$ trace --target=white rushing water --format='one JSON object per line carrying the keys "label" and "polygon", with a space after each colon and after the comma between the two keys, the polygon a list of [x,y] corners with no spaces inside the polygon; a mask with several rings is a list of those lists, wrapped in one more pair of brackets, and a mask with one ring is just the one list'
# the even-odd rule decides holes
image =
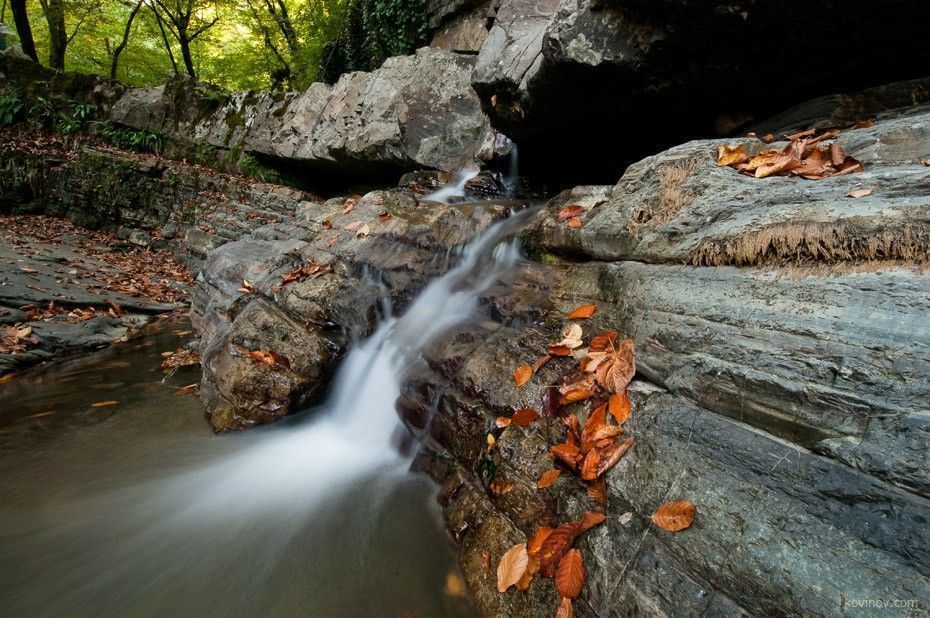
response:
{"label": "white rushing water", "polygon": [[423,199],[448,204],[451,200],[465,197],[465,185],[479,174],[479,169],[476,167],[459,171],[454,178],[453,181],[444,187],[428,195]]}
{"label": "white rushing water", "polygon": [[[330,397],[304,421],[223,438],[226,450],[170,476],[149,478],[102,494],[84,495],[61,507],[5,523],[1,533],[10,552],[0,551],[4,563],[3,581],[17,588],[13,608],[30,615],[38,603],[50,614],[142,613],[218,611],[226,602],[230,612],[269,611],[264,602],[248,605],[278,579],[284,562],[299,570],[325,565],[328,550],[306,530],[318,528],[317,534],[360,536],[363,554],[376,520],[408,477],[410,457],[400,454],[392,441],[401,426],[395,407],[404,377],[422,361],[421,350],[437,337],[448,335],[478,317],[480,296],[492,286],[514,274],[520,257],[516,241],[506,239],[520,229],[530,213],[522,212],[492,226],[462,251],[458,264],[428,285],[400,317],[386,316],[374,334],[351,351],[338,371]],[[297,558],[293,555],[296,544],[308,545]],[[304,615],[327,615],[319,606]],[[16,561],[30,562],[21,575]],[[329,583],[319,596],[332,593]]]}

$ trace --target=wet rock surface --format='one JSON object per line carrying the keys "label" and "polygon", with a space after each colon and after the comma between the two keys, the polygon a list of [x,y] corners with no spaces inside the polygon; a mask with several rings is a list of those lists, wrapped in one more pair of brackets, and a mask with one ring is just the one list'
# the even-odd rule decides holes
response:
{"label": "wet rock surface", "polygon": [[[575,609],[581,615],[677,615],[683,611],[721,615],[837,615],[858,598],[905,599],[927,608],[930,570],[926,517],[930,503],[930,484],[925,463],[930,433],[928,339],[926,212],[926,120],[921,111],[877,121],[873,127],[842,132],[837,140],[865,163],[865,172],[815,181],[787,178],[754,179],[714,163],[719,140],[692,142],[634,164],[614,187],[578,187],[553,199],[523,234],[531,257],[513,289],[488,295],[487,321],[434,346],[425,354],[429,369],[408,380],[397,408],[412,429],[426,438],[425,467],[445,484],[441,496],[448,528],[462,547],[460,561],[479,610],[485,615],[551,615],[558,600],[549,582],[535,582],[527,592],[497,593],[496,564],[505,550],[532,535],[537,526],[569,521],[593,505],[581,485],[565,473],[549,490],[536,490],[536,479],[553,464],[547,449],[562,439],[559,419],[495,430],[495,419],[527,406],[543,411],[547,385],[557,384],[572,362],[553,358],[520,390],[510,376],[516,366],[534,361],[558,340],[568,312],[585,301],[598,304],[595,316],[582,322],[586,338],[612,328],[636,341],[638,379],[631,388],[634,412],[624,427],[637,443],[608,475],[608,520],[580,540],[589,578]],[[695,525],[676,535],[657,529],[648,518],[660,504],[682,497],[698,505]],[[556,220],[560,209],[576,203],[584,208],[580,230]],[[514,482],[514,488],[502,494],[489,487],[493,479]],[[845,194],[858,187],[875,187],[872,195],[854,200]],[[484,438],[489,432],[499,436],[491,449]],[[748,237],[757,253],[743,254]]]}

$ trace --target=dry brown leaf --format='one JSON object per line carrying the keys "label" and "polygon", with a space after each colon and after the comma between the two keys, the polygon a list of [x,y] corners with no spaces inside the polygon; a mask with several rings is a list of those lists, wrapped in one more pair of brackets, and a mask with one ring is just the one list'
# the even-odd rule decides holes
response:
{"label": "dry brown leaf", "polygon": [[529,408],[523,408],[514,413],[511,418],[512,422],[518,426],[525,427],[539,418],[539,415],[536,411]]}
{"label": "dry brown leaf", "polygon": [[534,375],[536,373],[551,360],[552,356],[548,354],[540,358],[535,361],[532,367],[533,373]]}
{"label": "dry brown leaf", "polygon": [[573,217],[568,220],[567,224],[570,228],[575,229],[580,229],[584,226],[582,220],[578,217]]}
{"label": "dry brown leaf", "polygon": [[500,593],[506,592],[509,587],[516,584],[521,578],[527,569],[528,563],[528,557],[526,543],[521,543],[511,547],[502,557],[497,568],[498,588]]}
{"label": "dry brown leaf", "polygon": [[536,486],[540,489],[544,489],[549,487],[558,479],[561,474],[560,470],[553,468],[543,473],[539,478]]}
{"label": "dry brown leaf", "polygon": [[587,484],[587,491],[588,495],[602,510],[606,510],[607,505],[606,492],[606,476],[601,476],[592,481]]}
{"label": "dry brown leaf", "polygon": [[504,428],[510,425],[512,421],[507,417],[497,417],[495,421],[495,426],[498,428]]}
{"label": "dry brown leaf", "polygon": [[590,481],[595,479],[598,475],[598,465],[600,461],[600,453],[595,449],[591,449],[586,455],[581,466],[580,473],[582,480]]}
{"label": "dry brown leaf", "polygon": [[565,327],[562,332],[563,340],[557,345],[562,345],[573,350],[580,347],[583,343],[582,337],[583,333],[582,327],[576,323],[572,323]]}
{"label": "dry brown leaf", "polygon": [[573,618],[573,609],[572,600],[568,598],[561,598],[559,606],[558,606],[555,618]]}
{"label": "dry brown leaf", "polygon": [[117,400],[109,400],[107,401],[103,401],[90,404],[92,408],[109,407],[116,405],[119,403]]}
{"label": "dry brown leaf", "polygon": [[532,377],[534,372],[533,367],[527,364],[523,364],[516,368],[513,373],[513,378],[516,388],[522,388]]}
{"label": "dry brown leaf", "polygon": [[602,513],[588,511],[583,515],[582,519],[577,522],[577,534],[580,534],[602,523],[606,520],[606,516]]}
{"label": "dry brown leaf", "polygon": [[503,479],[499,477],[495,477],[490,483],[489,488],[494,495],[499,496],[505,495],[511,491],[512,491],[515,485],[514,482]]}
{"label": "dry brown leaf", "polygon": [[596,304],[592,303],[581,305],[574,309],[568,316],[569,319],[586,319],[591,317],[596,312]]}
{"label": "dry brown leaf", "polygon": [[717,160],[716,162],[717,166],[732,166],[741,163],[747,159],[747,156],[743,145],[733,146],[725,145],[721,144],[718,148]]}
{"label": "dry brown leaf", "polygon": [[653,523],[664,530],[671,532],[677,532],[690,527],[693,522],[695,514],[695,505],[687,500],[677,500],[663,504],[651,517]]}
{"label": "dry brown leaf", "polygon": [[562,558],[571,547],[577,534],[577,522],[570,522],[561,525],[551,532],[542,544],[539,554],[540,558],[540,571],[544,577],[553,577]]}
{"label": "dry brown leaf", "polygon": [[595,394],[591,389],[585,388],[576,388],[562,395],[559,401],[560,405],[566,405],[591,398]]}
{"label": "dry brown leaf", "polygon": [[867,196],[873,193],[873,188],[862,188],[851,191],[845,195],[846,197],[859,198]]}
{"label": "dry brown leaf", "polygon": [[555,576],[556,587],[561,597],[572,599],[577,598],[581,593],[584,584],[585,576],[582,553],[577,549],[570,549],[562,558],[557,568]]}
{"label": "dry brown leaf", "polygon": [[356,232],[356,237],[359,238],[366,237],[370,235],[370,228],[367,223],[362,226]]}
{"label": "dry brown leaf", "polygon": [[616,331],[609,331],[599,335],[592,340],[587,354],[583,360],[581,366],[582,371],[595,373],[597,382],[610,393],[616,393],[623,392],[635,374],[635,359],[634,344],[631,339],[626,339],[620,342],[618,350],[614,345],[617,335]]}
{"label": "dry brown leaf", "polygon": [[563,443],[553,446],[550,450],[550,452],[555,458],[560,460],[573,469],[576,467],[581,456],[578,447],[572,444],[567,443]]}
{"label": "dry brown leaf", "polygon": [[617,423],[621,425],[629,418],[631,411],[631,402],[625,389],[623,392],[612,394],[608,401],[608,410]]}
{"label": "dry brown leaf", "polygon": [[533,579],[539,570],[540,562],[538,555],[528,553],[528,560],[527,567],[523,575],[515,585],[516,589],[522,591],[527,589],[531,584]]}
{"label": "dry brown leaf", "polygon": [[921,161],[922,165],[926,166],[930,166],[930,157],[929,157],[927,158],[926,158]]}
{"label": "dry brown leaf", "polygon": [[572,350],[568,346],[559,344],[559,345],[548,346],[548,351],[549,355],[559,357],[564,357],[572,355]]}
{"label": "dry brown leaf", "polygon": [[604,474],[618,462],[626,453],[630,449],[634,442],[634,438],[629,438],[623,441],[614,443],[602,449],[601,450],[601,457],[598,468],[597,475],[600,476]]}
{"label": "dry brown leaf", "polygon": [[867,119],[856,122],[852,127],[853,129],[871,128],[874,124],[873,119]]}

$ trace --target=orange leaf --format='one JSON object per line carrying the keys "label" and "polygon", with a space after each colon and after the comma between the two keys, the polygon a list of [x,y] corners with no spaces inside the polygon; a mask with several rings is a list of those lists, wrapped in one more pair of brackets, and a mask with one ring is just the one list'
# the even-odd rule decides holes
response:
{"label": "orange leaf", "polygon": [[553,531],[555,529],[541,525],[537,530],[534,536],[527,545],[527,550],[529,554],[534,555],[538,554],[542,546],[545,541]]}
{"label": "orange leaf", "polygon": [[552,356],[564,357],[572,355],[572,350],[568,346],[564,345],[554,345],[548,347],[548,354]]}
{"label": "orange leaf", "polygon": [[678,500],[663,504],[651,517],[653,523],[664,530],[671,532],[677,532],[690,527],[694,519],[695,513],[695,505],[687,500]]}
{"label": "orange leaf", "polygon": [[541,475],[537,483],[537,487],[540,489],[544,489],[550,486],[559,478],[561,471],[554,468],[549,470],[548,470]]}
{"label": "orange leaf", "polygon": [[531,378],[534,372],[532,366],[525,364],[516,368],[513,374],[514,381],[517,388],[522,388]]}
{"label": "orange leaf", "polygon": [[495,426],[498,428],[504,428],[511,424],[511,419],[507,417],[497,417],[495,421]]}
{"label": "orange leaf", "polygon": [[581,229],[583,225],[582,220],[578,217],[572,217],[567,222],[568,226],[573,229]]}
{"label": "orange leaf", "polygon": [[584,212],[584,208],[579,205],[568,205],[560,210],[557,216],[559,222],[563,222],[576,217]]}
{"label": "orange leaf", "polygon": [[536,361],[532,367],[534,375],[537,372],[551,360],[552,356],[547,354]]}
{"label": "orange leaf", "polygon": [[94,408],[104,407],[108,407],[113,406],[118,404],[119,402],[115,400],[110,400],[106,401],[97,402],[90,405]]}
{"label": "orange leaf", "polygon": [[586,319],[591,317],[596,312],[596,306],[593,302],[589,304],[583,304],[572,311],[568,316],[569,319]]}
{"label": "orange leaf", "polygon": [[556,458],[562,461],[572,468],[575,468],[580,455],[578,448],[574,445],[566,443],[562,443],[552,447],[549,452]]}
{"label": "orange leaf", "polygon": [[620,426],[629,418],[631,410],[631,403],[625,390],[621,393],[614,393],[610,398],[608,402],[608,409],[610,413]]}
{"label": "orange leaf", "polygon": [[489,488],[494,495],[498,496],[505,495],[514,489],[514,482],[505,480],[496,476],[490,483]]}
{"label": "orange leaf", "polygon": [[592,449],[586,455],[582,464],[580,472],[581,478],[588,481],[593,480],[598,476],[598,467],[600,460],[600,454],[596,449]]}
{"label": "orange leaf", "polygon": [[559,401],[560,405],[566,405],[588,399],[595,395],[592,390],[585,388],[577,388],[561,396]]}
{"label": "orange leaf", "polygon": [[512,422],[518,426],[525,427],[539,418],[539,415],[536,411],[529,408],[523,408],[514,413],[511,418]]}
{"label": "orange leaf", "polygon": [[561,598],[561,600],[557,610],[555,618],[573,618],[573,609],[572,600],[568,598]]}
{"label": "orange leaf", "polygon": [[602,523],[606,520],[606,516],[604,514],[591,511],[587,511],[582,518],[582,519],[577,522],[577,533],[580,534]]}
{"label": "orange leaf", "polygon": [[540,562],[538,555],[528,555],[528,562],[527,567],[523,575],[515,585],[518,590],[526,590],[531,584],[533,579],[539,570]]}
{"label": "orange leaf", "polygon": [[589,414],[582,432],[581,437],[582,444],[591,441],[593,436],[598,430],[606,425],[606,405],[603,404],[598,406]]}
{"label": "orange leaf", "polygon": [[585,571],[581,552],[577,549],[570,549],[561,560],[556,570],[555,581],[558,592],[564,598],[574,599],[580,595],[585,579]]}
{"label": "orange leaf", "polygon": [[526,547],[526,543],[520,543],[509,549],[502,557],[499,563],[497,572],[498,582],[498,590],[503,593],[511,586],[517,583],[523,577],[528,565],[528,556]]}
{"label": "orange leaf", "polygon": [[617,463],[626,453],[630,449],[634,442],[634,438],[629,438],[621,442],[615,443],[601,450],[601,459],[598,466],[597,476],[599,476],[605,473]]}
{"label": "orange leaf", "polygon": [[721,144],[718,148],[718,153],[716,162],[717,166],[733,166],[746,160],[747,156],[743,145],[734,146],[724,145]]}
{"label": "orange leaf", "polygon": [[589,497],[604,510],[606,510],[607,503],[606,496],[606,476],[601,476],[587,484],[587,492]]}

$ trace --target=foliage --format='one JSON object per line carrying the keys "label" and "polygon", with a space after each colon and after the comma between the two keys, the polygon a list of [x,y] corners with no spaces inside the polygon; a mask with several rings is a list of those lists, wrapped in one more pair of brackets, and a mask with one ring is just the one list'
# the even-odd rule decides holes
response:
{"label": "foliage", "polygon": [[263,182],[277,183],[281,180],[279,172],[271,168],[264,165],[252,155],[245,154],[239,159],[238,166],[239,170],[245,175]]}
{"label": "foliage", "polygon": [[320,68],[320,79],[332,83],[343,73],[351,71],[369,71],[379,67],[388,57],[409,53],[427,43],[426,0],[351,0],[340,35],[326,45]]}
{"label": "foliage", "polygon": [[98,134],[116,147],[139,152],[159,153],[164,149],[165,143],[164,137],[153,132],[118,126],[108,122],[104,122],[99,124]]}
{"label": "foliage", "polygon": [[0,127],[12,125],[21,117],[23,111],[24,105],[17,91],[11,91],[0,96]]}

